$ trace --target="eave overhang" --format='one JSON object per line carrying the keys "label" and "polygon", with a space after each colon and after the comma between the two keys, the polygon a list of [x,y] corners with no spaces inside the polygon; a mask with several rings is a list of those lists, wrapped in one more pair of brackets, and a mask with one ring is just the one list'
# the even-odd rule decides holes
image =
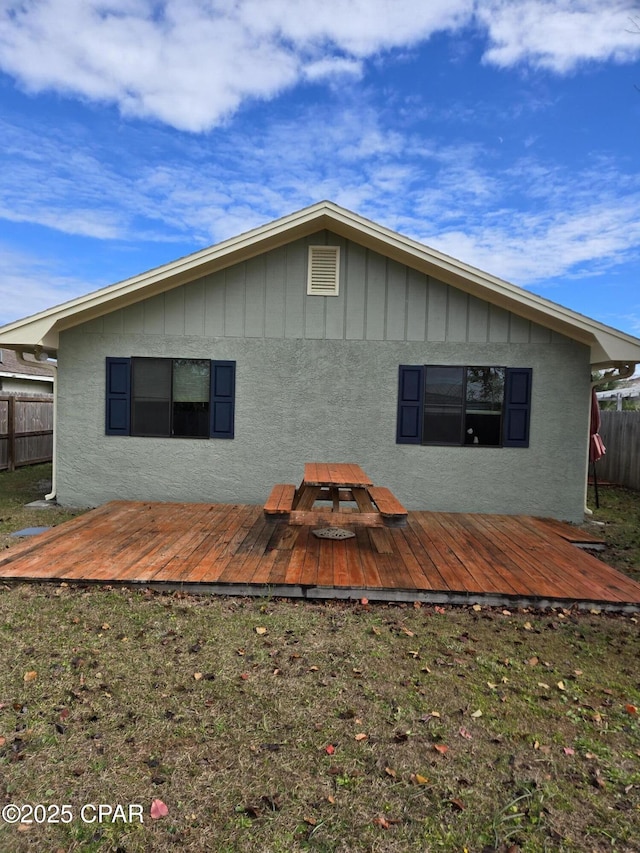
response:
{"label": "eave overhang", "polygon": [[614,329],[461,262],[329,202],[322,202],[157,268],[0,328],[0,346],[30,352],[43,351],[56,356],[60,332],[180,286],[322,230],[327,230],[472,295],[590,347],[592,364],[601,367],[640,362],[640,339]]}

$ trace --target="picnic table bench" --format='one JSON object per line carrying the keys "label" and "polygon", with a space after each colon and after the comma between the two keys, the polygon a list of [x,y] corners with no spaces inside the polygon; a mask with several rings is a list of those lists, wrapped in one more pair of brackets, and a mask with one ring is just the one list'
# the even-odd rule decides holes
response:
{"label": "picnic table bench", "polygon": [[292,510],[295,498],[296,490],[296,486],[292,484],[276,484],[272,489],[268,499],[264,506],[264,514],[269,517],[287,516]]}
{"label": "picnic table bench", "polygon": [[[395,527],[406,527],[408,512],[388,487],[375,486],[359,465],[351,463],[306,463],[301,485],[297,488],[292,484],[275,484],[264,507],[264,514],[269,521],[285,521],[291,524],[313,524],[327,519],[333,524],[344,524]],[[331,509],[314,507],[318,501],[331,502]],[[348,512],[341,509],[341,503],[355,504],[356,508]]]}

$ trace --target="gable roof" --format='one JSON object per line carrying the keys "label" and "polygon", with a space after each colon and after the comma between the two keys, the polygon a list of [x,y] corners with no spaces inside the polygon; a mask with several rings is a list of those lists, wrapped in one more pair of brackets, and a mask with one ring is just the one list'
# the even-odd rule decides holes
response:
{"label": "gable roof", "polygon": [[457,260],[362,217],[329,201],[323,201],[172,262],[0,328],[0,346],[28,351],[46,351],[53,355],[57,352],[59,332],[161,293],[316,232],[325,229],[470,294],[589,346],[591,350],[591,363],[599,368],[640,363],[640,339],[605,325]]}

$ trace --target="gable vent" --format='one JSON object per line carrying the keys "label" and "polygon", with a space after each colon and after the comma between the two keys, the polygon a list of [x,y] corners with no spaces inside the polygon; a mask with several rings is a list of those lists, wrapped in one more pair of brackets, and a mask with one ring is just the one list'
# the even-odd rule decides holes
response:
{"label": "gable vent", "polygon": [[337,296],[339,292],[339,266],[340,248],[336,246],[309,246],[307,295],[332,296]]}

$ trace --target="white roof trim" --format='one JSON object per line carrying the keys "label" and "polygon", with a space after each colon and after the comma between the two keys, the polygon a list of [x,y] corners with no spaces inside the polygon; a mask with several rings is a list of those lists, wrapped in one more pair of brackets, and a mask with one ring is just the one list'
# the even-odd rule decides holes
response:
{"label": "white roof trim", "polygon": [[4,378],[48,383],[53,384],[54,380],[53,376],[42,374],[26,374],[4,371],[0,371],[0,378]]}
{"label": "white roof trim", "polygon": [[622,390],[613,390],[596,392],[597,399],[616,399],[617,397],[628,398],[640,398],[640,388],[636,387]]}
{"label": "white roof trim", "polygon": [[326,229],[482,299],[590,346],[592,364],[601,366],[628,363],[640,363],[640,339],[603,324],[450,257],[327,201],[323,201],[188,256],[0,328],[0,347],[30,350],[39,347],[54,355],[57,350],[59,332],[181,285],[212,272],[235,264],[319,230]]}

